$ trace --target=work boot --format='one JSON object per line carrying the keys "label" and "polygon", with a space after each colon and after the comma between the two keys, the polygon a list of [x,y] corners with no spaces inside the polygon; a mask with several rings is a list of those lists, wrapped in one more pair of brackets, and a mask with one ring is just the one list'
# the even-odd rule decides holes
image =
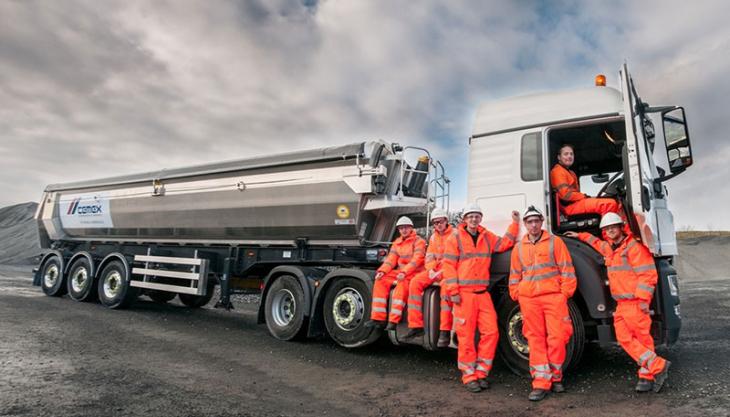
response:
{"label": "work boot", "polygon": [[478,381],[471,381],[465,385],[466,389],[471,392],[473,393],[477,393],[481,391],[482,389]]}
{"label": "work boot", "polygon": [[397,324],[397,323],[392,322],[388,322],[387,326],[385,328],[386,331],[396,330]]}
{"label": "work boot", "polygon": [[415,337],[423,336],[424,332],[424,328],[411,328],[405,336],[406,339],[417,338]]}
{"label": "work boot", "polygon": [[651,391],[653,387],[653,381],[646,379],[640,378],[636,386],[635,391],[640,393],[647,392]]}
{"label": "work boot", "polygon": [[552,392],[557,393],[565,393],[566,391],[564,385],[559,381],[553,381],[552,384],[551,388]]}
{"label": "work boot", "polygon": [[547,394],[547,390],[541,389],[533,389],[527,398],[531,401],[540,401],[545,398],[546,394]]}
{"label": "work boot", "polygon": [[481,389],[485,390],[489,388],[490,386],[490,385],[486,378],[480,378],[482,379],[478,379],[477,381]]}
{"label": "work boot", "polygon": [[382,329],[386,326],[386,322],[385,321],[377,320],[369,320],[365,322],[364,327],[369,328],[377,328]]}
{"label": "work boot", "polygon": [[661,372],[655,375],[654,379],[653,389],[655,393],[659,393],[661,389],[668,376],[668,370],[671,364],[671,361],[665,361],[665,365]]}
{"label": "work boot", "polygon": [[437,347],[440,348],[444,348],[449,346],[450,342],[450,332],[448,331],[440,331],[439,336],[437,343]]}

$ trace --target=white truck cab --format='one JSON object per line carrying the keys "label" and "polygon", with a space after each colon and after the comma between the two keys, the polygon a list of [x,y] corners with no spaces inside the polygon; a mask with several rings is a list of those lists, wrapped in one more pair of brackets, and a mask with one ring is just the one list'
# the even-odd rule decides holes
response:
{"label": "white truck cab", "polygon": [[[568,217],[560,213],[560,204],[550,183],[550,169],[556,164],[559,148],[566,142],[574,146],[575,162],[572,167],[583,184],[592,183],[597,191],[590,196],[614,198],[622,204],[633,232],[654,254],[660,281],[653,302],[653,334],[657,342],[670,345],[676,341],[681,327],[677,275],[671,264],[677,249],[672,213],[668,209],[665,181],[679,174],[693,163],[683,108],[674,106],[651,108],[639,98],[625,63],[620,71],[621,91],[605,86],[605,76],[598,75],[595,87],[561,92],[552,92],[504,99],[484,104],[478,108],[469,146],[467,201],[479,203],[485,213],[483,226],[501,235],[510,223],[510,210],[522,210],[531,205],[542,208],[546,216],[545,229],[558,235],[570,230],[591,232],[600,236],[598,215],[590,214]],[[589,246],[577,240],[565,238],[578,275],[578,289],[570,304],[575,334],[568,348],[568,361],[578,361],[584,341],[595,340],[604,345],[613,342],[612,315],[615,305],[609,294],[603,258]],[[521,332],[521,318],[518,305],[505,296],[506,286],[505,280],[509,266],[508,253],[494,258],[492,269],[492,293],[499,310],[501,331],[500,352],[512,370],[525,372],[528,345]]]}

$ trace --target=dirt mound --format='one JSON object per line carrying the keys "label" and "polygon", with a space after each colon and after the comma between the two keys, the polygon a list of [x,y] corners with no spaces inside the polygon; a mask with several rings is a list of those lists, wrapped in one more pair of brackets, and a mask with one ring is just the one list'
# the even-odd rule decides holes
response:
{"label": "dirt mound", "polygon": [[679,256],[674,260],[681,280],[686,280],[690,281],[726,278],[730,275],[730,234],[720,234],[708,235],[682,238],[678,239],[679,249]]}
{"label": "dirt mound", "polygon": [[40,253],[40,248],[36,223],[33,217],[37,208],[37,203],[32,202],[0,208],[0,264],[30,264],[34,263],[34,257]]}

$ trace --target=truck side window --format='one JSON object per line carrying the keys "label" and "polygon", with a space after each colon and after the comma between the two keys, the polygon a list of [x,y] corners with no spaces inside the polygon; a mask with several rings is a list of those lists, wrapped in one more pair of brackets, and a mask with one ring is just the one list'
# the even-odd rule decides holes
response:
{"label": "truck side window", "polygon": [[521,143],[521,177],[523,181],[534,181],[543,179],[543,165],[541,136],[540,132],[536,132],[523,135]]}

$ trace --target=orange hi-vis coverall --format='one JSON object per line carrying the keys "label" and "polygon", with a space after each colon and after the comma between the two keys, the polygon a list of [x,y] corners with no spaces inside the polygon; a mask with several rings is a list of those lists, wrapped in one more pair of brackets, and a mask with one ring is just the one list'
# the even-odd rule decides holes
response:
{"label": "orange hi-vis coverall", "polygon": [[580,192],[580,187],[577,176],[574,172],[558,163],[551,169],[550,176],[551,187],[557,194],[560,200],[564,205],[561,210],[567,215],[574,215],[588,213],[594,213],[603,215],[609,212],[622,213],[621,205],[615,200],[610,198],[589,198],[584,194]]}
{"label": "orange hi-vis coverall", "polygon": [[526,234],[512,252],[509,282],[509,292],[512,299],[519,302],[523,318],[523,334],[527,338],[529,347],[529,362],[533,388],[549,390],[554,382],[562,382],[562,369],[566,355],[566,345],[573,332],[567,301],[576,290],[577,281],[571,257],[563,240],[543,230],[540,239],[533,244]]}
{"label": "orange hi-vis coverall", "polygon": [[[410,281],[408,303],[408,326],[411,328],[421,328],[424,326],[423,319],[423,294],[425,289],[436,282],[441,282],[443,278],[442,263],[446,240],[453,232],[454,228],[449,224],[442,234],[436,231],[430,237],[425,259],[425,270],[418,274]],[[440,330],[445,331],[450,331],[452,326],[452,307],[442,290],[440,305]],[[430,279],[430,272],[438,272],[441,271],[441,275],[434,279]]]}
{"label": "orange hi-vis coverall", "polygon": [[[461,300],[459,304],[454,303],[454,319],[455,329],[458,339],[458,367],[462,373],[462,381],[465,385],[474,380],[486,378],[491,369],[499,336],[496,313],[488,289],[490,274],[491,257],[493,253],[506,251],[513,247],[519,230],[519,223],[513,222],[509,227],[504,237],[499,237],[482,227],[478,227],[476,245],[471,235],[466,229],[466,224],[459,225],[447,240],[444,253],[442,290],[450,299],[458,295]],[[478,349],[474,347],[477,327],[480,335]]]}
{"label": "orange hi-vis coverall", "polygon": [[647,247],[635,239],[632,235],[627,235],[616,247],[588,233],[578,233],[580,240],[588,243],[604,256],[608,272],[610,291],[617,304],[614,316],[614,326],[617,340],[624,350],[636,361],[640,368],[638,372],[639,378],[651,380],[664,369],[666,361],[654,352],[654,342],[650,332],[651,328],[651,317],[647,311],[652,298],[658,277],[653,256]]}
{"label": "orange hi-vis coverall", "polygon": [[[403,310],[406,305],[409,282],[412,277],[423,270],[426,247],[426,241],[413,231],[409,236],[404,239],[400,237],[395,240],[383,264],[378,268],[377,272],[383,272],[385,275],[374,282],[371,315],[371,320],[385,321],[387,317],[390,322],[397,323],[401,320]],[[405,273],[405,278],[397,283],[393,291],[391,308],[389,318],[387,314],[388,298],[390,290],[400,273]]]}

